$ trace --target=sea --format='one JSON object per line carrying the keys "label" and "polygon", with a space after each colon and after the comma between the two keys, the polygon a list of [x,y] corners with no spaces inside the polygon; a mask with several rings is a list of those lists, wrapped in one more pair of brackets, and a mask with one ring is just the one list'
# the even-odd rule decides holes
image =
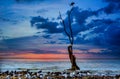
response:
{"label": "sea", "polygon": [[[71,64],[69,60],[59,59],[61,60],[56,59],[58,60],[52,59],[1,59],[0,62],[0,71],[4,71],[2,72],[9,70],[7,71],[12,71],[17,70],[15,71],[25,70],[29,69],[30,70],[34,72],[34,71],[38,71],[41,70],[45,72],[52,71],[50,72],[57,71],[63,71],[70,68],[71,66]],[[77,60],[77,64],[80,68],[80,71],[90,71],[95,73],[93,74],[108,74],[113,75],[120,74],[120,59],[79,59]]]}

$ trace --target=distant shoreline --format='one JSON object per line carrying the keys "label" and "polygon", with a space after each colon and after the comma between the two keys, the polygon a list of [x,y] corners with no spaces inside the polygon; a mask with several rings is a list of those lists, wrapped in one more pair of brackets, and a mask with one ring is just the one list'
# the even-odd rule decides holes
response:
{"label": "distant shoreline", "polygon": [[[5,59],[61,59],[70,60],[67,58],[0,58],[0,60]],[[88,60],[88,59],[92,60],[96,59],[103,60],[103,59],[108,60],[109,59],[113,60],[116,59],[114,60],[119,59],[120,61],[120,58],[77,58],[77,60]]]}

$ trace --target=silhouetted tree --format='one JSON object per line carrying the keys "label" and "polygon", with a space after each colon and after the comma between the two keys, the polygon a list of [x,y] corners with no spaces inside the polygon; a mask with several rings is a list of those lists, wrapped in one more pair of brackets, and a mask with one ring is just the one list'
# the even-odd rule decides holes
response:
{"label": "silhouetted tree", "polygon": [[74,40],[72,28],[71,21],[71,13],[73,10],[73,5],[76,3],[72,2],[70,5],[71,7],[72,5],[72,7],[68,13],[68,26],[70,31],[68,33],[67,28],[67,27],[63,18],[62,17],[60,12],[59,11],[60,17],[60,18],[62,21],[63,27],[64,25],[64,30],[69,39],[70,43],[70,45],[68,47],[69,58],[71,63],[71,70],[77,70],[81,69],[77,66],[76,62],[76,58],[73,54],[73,46]]}

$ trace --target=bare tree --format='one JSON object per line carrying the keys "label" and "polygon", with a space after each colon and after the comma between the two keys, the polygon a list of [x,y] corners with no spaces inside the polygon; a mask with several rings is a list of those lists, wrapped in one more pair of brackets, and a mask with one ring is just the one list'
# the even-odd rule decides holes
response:
{"label": "bare tree", "polygon": [[71,7],[72,5],[72,7],[68,13],[68,27],[70,31],[68,33],[67,28],[67,27],[63,18],[62,17],[60,12],[59,11],[60,18],[62,21],[63,27],[64,25],[64,30],[69,39],[70,43],[70,45],[68,47],[69,58],[71,63],[71,70],[77,70],[81,69],[77,66],[76,62],[76,58],[74,54],[73,56],[73,48],[74,40],[72,28],[71,18],[71,14],[73,10],[73,5],[76,3],[72,2],[70,5]]}

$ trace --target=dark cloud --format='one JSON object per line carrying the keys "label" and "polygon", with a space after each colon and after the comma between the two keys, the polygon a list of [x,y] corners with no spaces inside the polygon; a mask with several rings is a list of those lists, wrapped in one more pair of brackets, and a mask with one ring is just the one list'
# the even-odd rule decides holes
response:
{"label": "dark cloud", "polygon": [[0,41],[6,39],[10,38],[9,37],[4,35],[3,32],[4,31],[0,29]]}
{"label": "dark cloud", "polygon": [[30,3],[28,4],[39,3],[44,2],[49,3],[53,3],[57,1],[55,0],[49,0],[51,1],[47,0],[15,0],[15,2],[20,3]]}
{"label": "dark cloud", "polygon": [[120,0],[104,0],[102,1],[108,2],[119,3],[120,3]]}
{"label": "dark cloud", "polygon": [[44,38],[49,39],[51,38],[50,35],[43,35]]}
{"label": "dark cloud", "polygon": [[102,11],[107,14],[118,13],[120,12],[120,3],[109,3],[111,4],[107,4],[109,5],[97,11],[102,12]]}
{"label": "dark cloud", "polygon": [[47,12],[49,11],[45,9],[41,9],[36,12],[38,13]]}
{"label": "dark cloud", "polygon": [[[8,51],[17,50],[21,50],[29,48],[32,48],[30,49],[35,48],[31,46],[36,46],[36,43],[33,43],[35,42],[33,41],[39,37],[36,37],[32,36],[34,37],[25,37],[10,39],[5,39],[1,41],[0,42],[0,50],[4,50],[4,49]],[[38,40],[36,40],[36,41],[37,41]],[[39,43],[39,42],[38,41],[38,43]],[[1,49],[1,47],[2,47],[2,48]]]}
{"label": "dark cloud", "polygon": [[[35,36],[31,37],[25,37],[21,38],[9,39],[0,41],[0,56],[2,52],[4,56],[5,55],[11,53],[16,53],[16,54],[29,53],[27,52],[32,53],[40,54],[51,53],[57,53],[55,54],[60,53],[62,52],[57,52],[57,50],[55,49],[51,49],[51,46],[47,46],[45,47],[40,45],[42,44],[38,44],[42,42],[38,40],[37,41],[38,37],[33,37]],[[49,41],[49,44],[53,44],[57,42],[55,41]]]}
{"label": "dark cloud", "polygon": [[103,12],[107,14],[118,13],[120,12],[120,0],[103,0],[103,1],[108,3],[109,4],[105,7],[98,10],[98,14],[100,12]]}
{"label": "dark cloud", "polygon": [[14,0],[18,3],[26,3],[37,2],[41,2],[46,0]]}
{"label": "dark cloud", "polygon": [[[19,22],[21,22],[16,19],[12,19],[8,17],[0,17],[0,23],[8,22],[13,24],[17,24]],[[1,14],[1,16],[2,16],[2,15]]]}
{"label": "dark cloud", "polygon": [[40,16],[36,16],[38,17],[32,17],[32,20],[30,22],[32,27],[35,23],[43,22],[47,22],[49,20],[47,19],[46,19]]}
{"label": "dark cloud", "polygon": [[56,41],[49,41],[51,42],[47,42],[50,44],[56,44]]}
{"label": "dark cloud", "polygon": [[94,11],[90,10],[82,10],[78,7],[74,7],[73,10],[72,15],[75,19],[78,24],[79,22],[79,25],[84,24],[86,19],[91,16],[96,15],[98,14]]}
{"label": "dark cloud", "polygon": [[[92,20],[87,26],[89,27],[90,25],[92,29],[93,28],[94,28],[92,32],[97,33],[104,33],[104,32],[109,26],[115,22],[116,21],[113,21],[109,19],[95,19],[97,20]],[[92,27],[92,26],[93,26],[93,27]]]}
{"label": "dark cloud", "polygon": [[0,17],[0,21],[2,21],[7,22],[11,20],[6,18]]}
{"label": "dark cloud", "polygon": [[112,45],[120,46],[120,25],[119,27],[120,23],[120,22],[118,23],[114,23],[108,27],[107,31],[105,31],[105,35],[107,42],[111,44]]}
{"label": "dark cloud", "polygon": [[3,33],[3,32],[0,28],[0,37]]}
{"label": "dark cloud", "polygon": [[31,26],[34,26],[38,29],[45,29],[45,31],[43,32],[50,33],[60,33],[64,30],[61,28],[56,27],[59,25],[57,22],[49,21],[49,19],[41,17],[42,16],[36,16],[38,17],[33,17],[30,22],[31,22]]}
{"label": "dark cloud", "polygon": [[97,44],[101,45],[99,44],[106,45],[104,44],[117,45],[118,44],[119,46],[120,38],[119,40],[120,34],[120,29],[119,25],[120,23],[118,19],[117,20],[103,19],[99,19],[95,20],[92,20],[87,26],[87,27],[91,26],[90,27],[88,30],[84,31],[81,32],[81,37],[79,37],[75,40],[78,41],[80,40],[83,44],[84,40],[87,44],[87,42],[92,42],[96,44]]}

